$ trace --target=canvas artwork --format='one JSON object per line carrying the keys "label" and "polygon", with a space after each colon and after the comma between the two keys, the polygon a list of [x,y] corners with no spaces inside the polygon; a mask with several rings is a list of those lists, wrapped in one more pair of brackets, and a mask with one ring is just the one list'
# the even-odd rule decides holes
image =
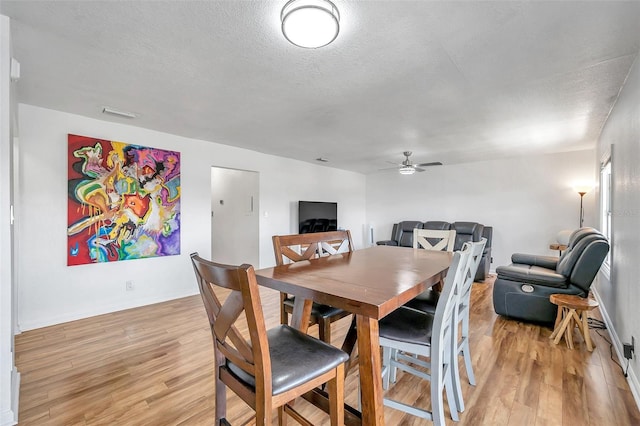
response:
{"label": "canvas artwork", "polygon": [[68,266],[180,254],[180,153],[126,143],[68,134],[68,241],[67,262]]}

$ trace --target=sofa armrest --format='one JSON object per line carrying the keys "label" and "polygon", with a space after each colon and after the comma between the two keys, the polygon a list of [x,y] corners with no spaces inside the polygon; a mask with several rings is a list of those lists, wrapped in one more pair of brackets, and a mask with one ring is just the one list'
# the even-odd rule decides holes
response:
{"label": "sofa armrest", "polygon": [[501,266],[496,269],[497,278],[520,282],[524,284],[528,284],[539,285],[548,287],[565,288],[568,286],[567,277],[557,273],[553,270],[538,266],[534,266],[522,264],[514,264],[507,266]]}
{"label": "sofa armrest", "polygon": [[555,270],[557,266],[558,261],[558,257],[534,255],[530,254],[516,253],[513,254],[511,259],[513,264],[523,264],[527,265],[538,266],[549,269]]}
{"label": "sofa armrest", "polygon": [[377,241],[376,244],[377,245],[397,246],[398,246],[398,242],[393,240],[384,240],[382,241]]}

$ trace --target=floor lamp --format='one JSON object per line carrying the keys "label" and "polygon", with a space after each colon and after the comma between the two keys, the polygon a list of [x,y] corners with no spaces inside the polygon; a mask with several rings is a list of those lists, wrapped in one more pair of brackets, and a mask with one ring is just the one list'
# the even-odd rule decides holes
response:
{"label": "floor lamp", "polygon": [[581,228],[583,227],[584,215],[583,202],[583,198],[586,193],[586,191],[579,191],[580,199],[580,210],[579,227]]}
{"label": "floor lamp", "polygon": [[588,186],[584,185],[586,186],[579,186],[574,189],[579,193],[580,197],[580,208],[579,227],[581,228],[583,227],[584,217],[583,199],[585,194],[589,192],[592,188],[592,185]]}

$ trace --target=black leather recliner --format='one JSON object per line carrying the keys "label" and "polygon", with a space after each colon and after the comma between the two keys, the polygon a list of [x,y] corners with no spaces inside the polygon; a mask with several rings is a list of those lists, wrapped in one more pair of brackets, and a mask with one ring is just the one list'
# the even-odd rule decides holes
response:
{"label": "black leather recliner", "polygon": [[501,266],[496,269],[497,278],[494,284],[493,295],[494,310],[497,314],[527,321],[550,324],[555,322],[558,307],[549,301],[549,296],[554,293],[569,294],[587,297],[592,283],[609,251],[609,244],[605,236],[593,228],[581,228],[572,233],[568,246],[561,257],[541,256],[517,253],[512,255],[512,264],[508,266]]}

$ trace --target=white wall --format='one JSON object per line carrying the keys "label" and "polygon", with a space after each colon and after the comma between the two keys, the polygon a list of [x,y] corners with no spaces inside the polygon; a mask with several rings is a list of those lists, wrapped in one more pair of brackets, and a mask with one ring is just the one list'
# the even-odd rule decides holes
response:
{"label": "white wall", "polygon": [[[260,267],[274,265],[271,235],[291,232],[296,221],[295,211],[292,207],[299,199],[328,200],[338,201],[341,226],[351,229],[356,246],[362,246],[365,217],[365,177],[359,174],[263,154],[222,145],[74,115],[21,104],[19,121],[21,141],[19,201],[22,213],[19,224],[20,240],[18,255],[19,272],[18,317],[20,329],[25,330],[84,317],[189,295],[197,292],[188,254],[196,250],[207,257],[210,252],[210,175],[212,166],[254,170],[260,172]],[[66,151],[68,133],[119,141],[181,152],[181,255],[102,264],[66,267]],[[125,280],[135,281],[135,291],[125,291]]]}
{"label": "white wall", "polygon": [[[367,179],[367,220],[374,226],[374,240],[384,240],[390,238],[393,223],[403,220],[414,220],[471,221],[493,226],[493,238],[492,251],[494,262],[491,266],[492,272],[497,266],[509,264],[511,253],[518,252],[552,255],[559,254],[549,250],[549,244],[555,242],[557,233],[561,230],[578,228],[579,224],[579,196],[572,187],[575,182],[588,180],[595,182],[596,171],[594,166],[595,150],[559,154],[534,156],[426,168],[425,172],[406,176],[395,172],[370,175]],[[585,226],[596,226],[595,197],[593,191],[584,196]]]}
{"label": "white wall", "polygon": [[640,374],[640,310],[637,305],[640,300],[640,63],[637,56],[599,140],[597,162],[613,145],[612,154],[612,259],[610,281],[601,273],[596,288],[601,302],[601,308],[613,327],[610,331],[619,354],[621,354],[621,343],[631,343],[631,336],[635,337],[635,356],[630,362],[629,381],[637,403],[640,404],[640,385],[638,381]]}
{"label": "white wall", "polygon": [[11,116],[12,118],[11,101],[10,63],[11,63],[10,21],[7,17],[0,15],[0,426],[16,424],[17,418],[17,405],[19,378],[14,364],[13,345],[13,326],[14,310],[12,228],[10,217],[12,174],[12,155],[11,151],[12,139]]}

